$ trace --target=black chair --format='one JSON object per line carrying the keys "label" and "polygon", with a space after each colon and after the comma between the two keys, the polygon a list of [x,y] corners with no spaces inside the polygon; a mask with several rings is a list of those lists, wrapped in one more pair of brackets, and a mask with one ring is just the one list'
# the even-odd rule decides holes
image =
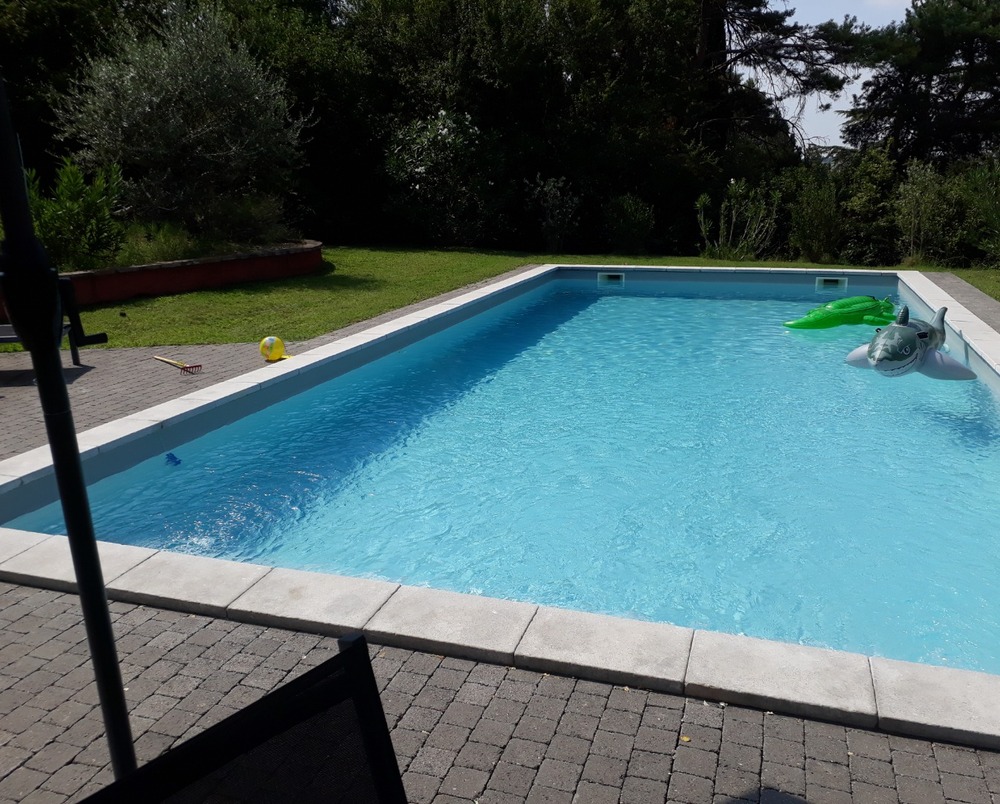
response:
{"label": "black chair", "polygon": [[[108,341],[107,333],[95,333],[88,335],[84,331],[76,301],[74,288],[71,280],[64,277],[58,280],[58,284],[61,306],[64,319],[68,319],[62,326],[63,336],[68,338],[73,364],[78,366],[82,365],[78,351],[80,346],[104,343]],[[11,324],[0,324],[0,343],[18,343],[20,340]]]}
{"label": "black chair", "polygon": [[406,797],[363,635],[340,639],[341,653],[175,748],[84,800],[85,804],[216,804],[308,804],[322,802],[406,804]]}

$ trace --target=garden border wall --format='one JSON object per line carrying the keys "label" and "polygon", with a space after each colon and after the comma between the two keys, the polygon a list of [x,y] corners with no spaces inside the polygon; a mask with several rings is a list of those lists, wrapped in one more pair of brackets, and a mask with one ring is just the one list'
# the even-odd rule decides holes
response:
{"label": "garden border wall", "polygon": [[[140,297],[154,297],[229,286],[247,282],[273,280],[309,274],[318,271],[323,263],[321,241],[307,240],[302,242],[236,254],[82,272],[68,272],[59,275],[72,279],[77,303],[83,305],[114,303]],[[0,321],[6,321],[6,312],[0,305]]]}

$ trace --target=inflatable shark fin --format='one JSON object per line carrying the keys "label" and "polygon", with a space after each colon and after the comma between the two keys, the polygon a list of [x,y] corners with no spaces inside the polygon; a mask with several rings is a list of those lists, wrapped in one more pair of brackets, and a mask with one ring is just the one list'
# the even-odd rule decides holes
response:
{"label": "inflatable shark fin", "polygon": [[860,368],[871,368],[872,365],[868,357],[868,343],[856,348],[849,353],[845,359],[846,363],[852,366]]}
{"label": "inflatable shark fin", "polygon": [[936,350],[931,350],[927,354],[918,371],[931,378],[945,380],[969,380],[976,379],[976,374],[957,360]]}
{"label": "inflatable shark fin", "polygon": [[939,332],[944,336],[945,331],[944,328],[944,319],[947,308],[942,306],[935,314],[931,323],[931,328]]}

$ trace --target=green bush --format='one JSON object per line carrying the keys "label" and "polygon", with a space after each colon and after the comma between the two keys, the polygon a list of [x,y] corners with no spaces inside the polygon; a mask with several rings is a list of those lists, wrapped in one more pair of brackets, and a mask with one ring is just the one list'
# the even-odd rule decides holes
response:
{"label": "green bush", "polygon": [[108,54],[89,61],[79,82],[63,97],[58,111],[63,137],[81,146],[75,157],[88,169],[120,164],[126,181],[127,200],[137,220],[174,222],[197,234],[218,234],[234,227],[245,231],[247,214],[255,208],[264,213],[263,226],[273,217],[273,199],[282,197],[289,189],[293,169],[300,164],[299,138],[305,121],[290,114],[286,85],[261,66],[235,34],[231,18],[214,5],[165,0],[158,12],[161,21],[149,36],[123,23],[111,36]]}
{"label": "green bush", "polygon": [[52,263],[59,271],[90,270],[109,265],[122,247],[125,228],[119,217],[122,182],[120,170],[115,166],[97,172],[89,183],[80,168],[67,158],[58,169],[51,195],[43,193],[37,176],[31,169],[27,173],[28,192],[36,233]]}
{"label": "green bush", "polygon": [[894,207],[898,183],[896,168],[889,155],[890,142],[881,147],[872,147],[856,152],[851,152],[836,164],[835,171],[844,189],[844,240],[840,258],[853,265],[898,265],[900,234]]}
{"label": "green bush", "polygon": [[815,162],[794,170],[791,180],[791,198],[788,205],[788,244],[793,254],[811,262],[829,263],[834,261],[839,250],[842,233],[840,209],[837,184],[830,168],[823,163]]}
{"label": "green bush", "polygon": [[726,190],[725,196],[719,208],[717,225],[711,216],[711,197],[704,193],[697,199],[696,208],[703,243],[702,256],[715,259],[746,260],[765,256],[771,248],[777,221],[778,193],[774,190],[766,187],[751,188],[744,179],[731,181]]}
{"label": "green bush", "polygon": [[913,160],[908,164],[905,176],[897,191],[895,202],[896,221],[901,233],[901,245],[904,262],[912,265],[927,264],[947,265],[959,263],[959,239],[962,232],[965,215],[960,196],[952,179],[939,173],[931,165]]}
{"label": "green bush", "polygon": [[386,171],[395,184],[393,203],[412,224],[434,243],[468,245],[476,241],[483,229],[484,219],[482,196],[477,185],[477,168],[480,150],[480,133],[468,114],[455,113],[442,109],[429,117],[412,121],[400,127],[393,133],[386,158]]}
{"label": "green bush", "polygon": [[563,246],[566,237],[577,224],[577,214],[581,199],[571,192],[569,182],[566,177],[543,179],[539,173],[533,182],[526,182],[529,196],[541,213],[541,230],[546,251],[558,252]]}
{"label": "green bush", "polygon": [[969,167],[956,181],[956,188],[968,211],[966,230],[968,237],[979,252],[976,256],[984,263],[993,265],[1000,264],[1000,161],[994,158]]}
{"label": "green bush", "polygon": [[644,251],[654,228],[655,220],[652,206],[633,194],[626,194],[611,198],[605,209],[605,222],[608,238],[613,251],[625,254],[638,254]]}

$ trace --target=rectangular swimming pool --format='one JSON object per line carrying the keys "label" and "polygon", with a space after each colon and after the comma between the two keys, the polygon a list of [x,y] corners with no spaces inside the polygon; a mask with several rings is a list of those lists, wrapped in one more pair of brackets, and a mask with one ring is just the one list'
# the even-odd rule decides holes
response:
{"label": "rectangular swimming pool", "polygon": [[[792,332],[781,323],[842,295],[887,295],[928,319],[931,309],[908,283],[889,273],[734,272],[563,268],[541,271],[495,293],[481,292],[353,341],[283,362],[176,409],[161,427],[135,417],[128,435],[97,448],[89,461],[95,525],[102,540],[278,566],[364,577],[936,664],[1000,672],[997,612],[992,570],[999,558],[990,525],[1000,499],[1000,415],[987,361],[952,330],[952,354],[974,366],[984,382],[950,383],[914,376],[891,380],[844,365],[845,354],[871,337],[871,326]],[[46,481],[41,472],[3,494],[6,525],[30,531],[64,532],[57,505],[44,506]],[[976,327],[964,311],[954,310],[948,321]]]}

